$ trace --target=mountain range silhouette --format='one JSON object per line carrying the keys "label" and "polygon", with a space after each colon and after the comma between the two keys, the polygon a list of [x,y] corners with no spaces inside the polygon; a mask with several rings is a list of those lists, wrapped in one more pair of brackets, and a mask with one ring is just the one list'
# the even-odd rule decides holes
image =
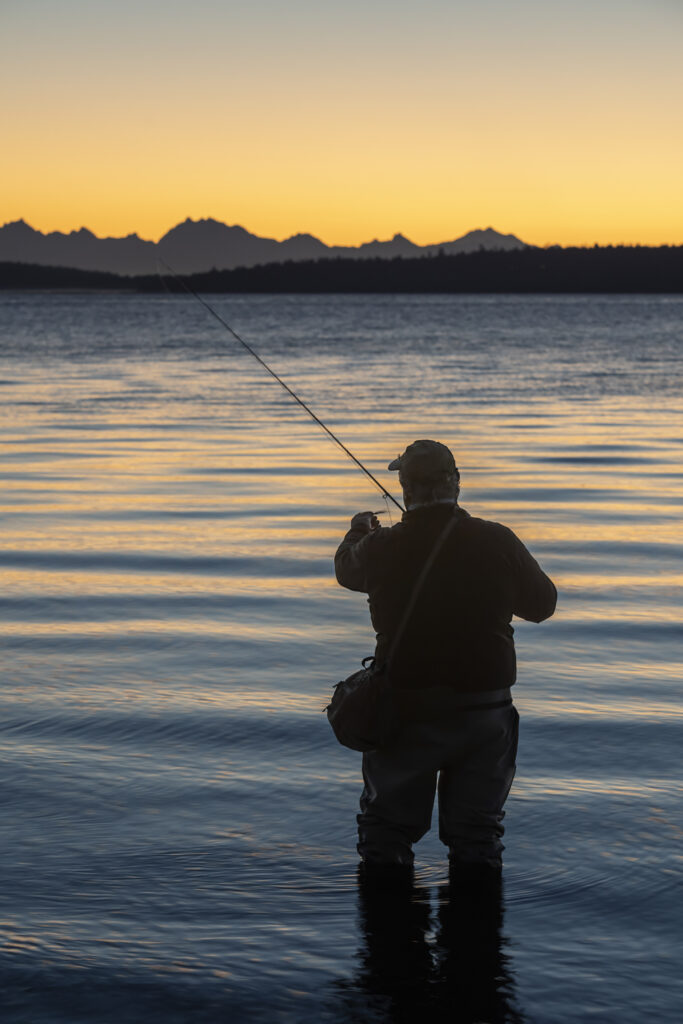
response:
{"label": "mountain range silhouette", "polygon": [[230,226],[210,218],[195,221],[189,218],[168,231],[157,243],[142,239],[136,234],[118,238],[110,237],[100,238],[85,228],[67,233],[58,232],[42,233],[21,220],[8,223],[0,228],[0,261],[136,275],[156,273],[158,257],[166,261],[179,273],[188,274],[255,266],[269,263],[345,257],[357,259],[431,256],[438,254],[451,255],[487,250],[517,250],[531,247],[512,234],[502,234],[491,228],[473,230],[454,240],[423,246],[415,244],[400,233],[386,241],[375,240],[356,246],[329,246],[310,234],[296,234],[282,241],[252,234],[240,225]]}

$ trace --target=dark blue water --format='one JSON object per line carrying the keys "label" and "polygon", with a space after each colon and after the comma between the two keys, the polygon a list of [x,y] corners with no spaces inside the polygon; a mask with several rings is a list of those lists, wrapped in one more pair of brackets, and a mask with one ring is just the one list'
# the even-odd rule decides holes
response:
{"label": "dark blue water", "polygon": [[32,1023],[435,1020],[678,1024],[681,1017],[681,672],[683,300],[677,297],[475,297],[216,297],[215,305],[387,485],[386,463],[416,437],[433,436],[452,446],[463,473],[463,507],[513,527],[559,585],[557,616],[540,626],[516,622],[520,668],[516,700],[522,718],[518,775],[509,801],[503,897],[448,888],[444,850],[432,833],[418,846],[416,888],[384,897],[358,885],[354,832],[361,757],[338,746],[321,711],[333,685],[373,649],[365,599],[336,587],[330,560],[353,511],[383,506],[372,486],[192,299],[165,297],[4,295],[0,307],[2,535],[0,746],[3,866],[0,875],[0,983],[5,1021]]}

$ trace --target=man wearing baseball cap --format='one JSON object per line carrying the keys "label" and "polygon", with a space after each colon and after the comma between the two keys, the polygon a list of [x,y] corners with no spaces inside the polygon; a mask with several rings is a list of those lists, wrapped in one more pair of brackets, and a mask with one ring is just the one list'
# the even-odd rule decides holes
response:
{"label": "man wearing baseball cap", "polygon": [[510,693],[517,674],[511,617],[540,622],[554,613],[557,596],[555,586],[515,534],[505,526],[470,516],[459,504],[460,475],[451,451],[438,441],[416,440],[387,467],[399,473],[406,509],[400,523],[383,529],[371,512],[357,513],[335,556],[336,579],[343,587],[368,594],[372,622],[376,633],[375,668],[385,670],[402,715],[399,730],[385,747],[363,755],[364,786],[358,818],[358,851],[365,866],[413,865],[413,846],[429,829],[436,790],[439,798],[439,837],[448,848],[451,867],[478,865],[498,872],[502,864],[503,807],[514,777],[519,718]]}

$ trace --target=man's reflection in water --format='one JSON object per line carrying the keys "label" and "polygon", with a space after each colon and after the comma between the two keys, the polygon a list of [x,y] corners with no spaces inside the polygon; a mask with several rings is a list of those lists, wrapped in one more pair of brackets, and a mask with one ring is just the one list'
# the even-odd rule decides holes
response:
{"label": "man's reflection in water", "polygon": [[356,997],[348,1005],[351,1020],[398,1022],[447,1021],[460,1024],[521,1024],[523,1017],[513,1006],[513,983],[501,938],[503,910],[501,873],[479,865],[452,872],[448,883],[439,887],[436,921],[432,919],[429,889],[415,883],[411,868],[367,870],[367,865],[360,865],[358,887],[363,944],[359,952],[360,967],[354,983],[342,987]]}

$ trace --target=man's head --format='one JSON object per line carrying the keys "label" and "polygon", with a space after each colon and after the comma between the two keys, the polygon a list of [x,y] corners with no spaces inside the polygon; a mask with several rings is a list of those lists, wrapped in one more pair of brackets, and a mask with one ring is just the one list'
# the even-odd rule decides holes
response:
{"label": "man's head", "polygon": [[448,500],[457,501],[460,488],[459,482],[460,476],[453,455],[445,445],[433,440],[422,439],[415,441],[407,447],[405,451],[389,464],[388,469],[399,472],[399,480],[402,486],[407,506]]}

